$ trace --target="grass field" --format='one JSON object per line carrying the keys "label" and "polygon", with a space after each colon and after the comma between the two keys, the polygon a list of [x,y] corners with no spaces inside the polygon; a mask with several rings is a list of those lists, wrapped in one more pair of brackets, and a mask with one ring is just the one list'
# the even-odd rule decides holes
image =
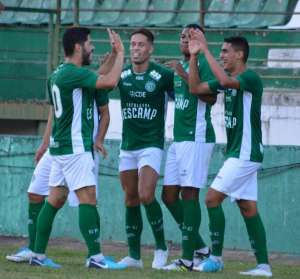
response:
{"label": "grass field", "polygon": [[[205,274],[197,272],[184,273],[180,272],[175,272],[155,271],[151,269],[152,249],[146,246],[143,250],[143,259],[145,268],[142,270],[136,270],[114,271],[88,269],[84,266],[85,254],[85,249],[83,244],[77,241],[71,240],[56,240],[51,242],[49,248],[48,255],[63,267],[59,270],[53,270],[45,268],[32,267],[25,263],[17,264],[9,262],[5,259],[5,255],[9,254],[17,249],[21,245],[26,243],[24,239],[20,239],[0,237],[0,279],[79,279],[83,278],[88,279],[105,279],[134,278],[161,279],[194,278],[208,279],[213,278],[235,279],[238,278],[249,278],[238,274],[238,272],[248,269],[254,266],[254,260],[250,253],[246,252],[228,251],[225,254],[225,268],[223,272],[215,274]],[[273,269],[273,278],[284,279],[300,279],[300,257],[291,257],[279,255],[271,255],[271,262]],[[103,246],[103,252],[107,255],[113,255],[117,260],[127,254],[125,244],[113,243],[109,243]],[[177,247],[170,247],[171,259],[177,258],[180,253]]]}

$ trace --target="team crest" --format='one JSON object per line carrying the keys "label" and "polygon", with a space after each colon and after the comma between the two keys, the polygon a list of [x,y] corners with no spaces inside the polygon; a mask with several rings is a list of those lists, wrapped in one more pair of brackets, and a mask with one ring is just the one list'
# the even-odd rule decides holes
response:
{"label": "team crest", "polygon": [[151,92],[152,92],[156,89],[156,85],[155,82],[151,81],[148,81],[145,85],[145,87],[146,91]]}

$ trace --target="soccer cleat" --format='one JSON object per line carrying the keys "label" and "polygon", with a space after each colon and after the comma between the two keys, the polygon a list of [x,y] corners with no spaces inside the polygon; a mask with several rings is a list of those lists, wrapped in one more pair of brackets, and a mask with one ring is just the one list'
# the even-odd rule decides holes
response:
{"label": "soccer cleat", "polygon": [[115,262],[106,258],[102,258],[104,259],[98,261],[91,257],[92,258],[88,258],[86,262],[86,267],[90,268],[105,269],[121,270],[127,268],[127,265]]}
{"label": "soccer cleat", "polygon": [[206,259],[209,258],[210,254],[210,250],[208,250],[208,253],[203,253],[198,250],[195,250],[194,253],[193,262],[194,266],[199,266],[201,262],[202,262]]}
{"label": "soccer cleat", "polygon": [[49,258],[47,258],[47,257],[41,260],[36,257],[32,257],[29,262],[30,265],[37,266],[46,267],[50,268],[57,269],[61,268],[61,265],[57,264],[52,260]]}
{"label": "soccer cleat", "polygon": [[215,260],[210,257],[200,263],[200,265],[194,267],[193,270],[203,272],[215,272],[222,271],[224,267],[224,265],[222,261],[220,260]]}
{"label": "soccer cleat", "polygon": [[154,258],[152,264],[152,268],[155,269],[161,269],[166,265],[168,258],[168,250],[163,250],[159,249],[154,251]]}
{"label": "soccer cleat", "polygon": [[258,264],[254,269],[250,269],[250,270],[244,272],[240,272],[241,275],[257,276],[272,277],[272,273],[271,268],[269,264]]}
{"label": "soccer cleat", "polygon": [[125,257],[118,262],[118,264],[123,264],[130,268],[143,268],[143,263],[141,259],[137,260],[129,256],[127,256]]}
{"label": "soccer cleat", "polygon": [[33,253],[30,249],[26,247],[21,247],[17,252],[17,253],[9,255],[6,256],[6,259],[10,261],[17,262],[29,262],[33,255]]}
{"label": "soccer cleat", "polygon": [[185,272],[194,270],[193,269],[193,263],[189,266],[185,265],[182,259],[179,259],[175,260],[170,264],[162,268],[163,270],[178,271],[183,271]]}

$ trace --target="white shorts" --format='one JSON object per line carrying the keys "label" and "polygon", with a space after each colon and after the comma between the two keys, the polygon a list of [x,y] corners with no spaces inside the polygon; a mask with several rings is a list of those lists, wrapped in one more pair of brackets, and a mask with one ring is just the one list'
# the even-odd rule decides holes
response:
{"label": "white shorts", "polygon": [[148,147],[150,148],[146,148],[132,151],[122,150],[120,150],[119,159],[119,172],[125,171],[128,170],[138,169],[139,172],[141,168],[145,166],[149,166],[154,169],[157,173],[158,175],[160,172],[160,168],[163,154],[163,150],[159,148],[153,147]]}
{"label": "white shorts", "polygon": [[[96,189],[96,197],[98,200],[98,178],[99,172],[100,156],[98,152],[94,152],[95,171]],[[73,207],[77,207],[79,204],[79,200],[75,192],[74,191],[70,191],[68,195],[68,200],[69,206]]]}
{"label": "white shorts", "polygon": [[176,142],[172,143],[168,150],[165,168],[164,181],[164,185],[178,185],[182,187],[186,187],[187,186],[197,188],[202,188],[206,186],[209,166],[210,161],[214,146],[214,143],[206,143],[187,141],[182,142]]}
{"label": "white shorts", "polygon": [[50,154],[48,150],[42,157],[39,161],[34,170],[30,184],[27,192],[44,196],[48,196],[49,194],[49,179],[53,157]]}
{"label": "white shorts", "polygon": [[85,152],[85,153],[65,155],[53,156],[53,160],[51,170],[49,181],[49,185],[52,187],[61,186],[67,186],[70,191],[74,191],[84,187],[89,186],[96,185],[95,172],[95,163],[92,156],[92,152]]}
{"label": "white shorts", "polygon": [[241,200],[239,199],[257,201],[257,170],[261,167],[261,163],[249,161],[242,160],[237,158],[228,158],[225,162],[212,183],[211,188],[215,190],[223,193],[230,197],[233,200]]}

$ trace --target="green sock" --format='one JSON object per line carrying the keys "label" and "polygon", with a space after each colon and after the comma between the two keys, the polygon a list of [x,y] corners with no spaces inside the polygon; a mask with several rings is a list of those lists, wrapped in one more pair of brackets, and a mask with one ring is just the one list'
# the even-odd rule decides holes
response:
{"label": "green sock", "polygon": [[225,225],[225,218],[223,210],[221,204],[220,206],[212,208],[208,208],[209,222],[210,235],[212,244],[212,255],[217,256],[222,256],[222,252],[224,239]]}
{"label": "green sock", "polygon": [[194,255],[196,235],[198,235],[199,228],[200,224],[200,218],[201,218],[199,201],[197,200],[182,200],[184,215],[184,219],[182,231],[182,257],[183,259],[192,261],[193,259],[193,255]]}
{"label": "green sock", "polygon": [[33,251],[34,250],[36,235],[36,228],[38,216],[44,204],[44,200],[43,202],[37,203],[35,203],[29,202],[28,213],[28,227],[29,243],[28,248]]}
{"label": "green sock", "polygon": [[161,208],[159,204],[155,198],[150,204],[144,205],[146,212],[147,218],[151,226],[153,234],[155,239],[156,245],[156,249],[167,250],[166,244],[165,241],[163,223],[163,217]]}
{"label": "green sock", "polygon": [[36,232],[36,238],[35,243],[34,252],[41,254],[45,254],[46,248],[48,243],[52,228],[52,225],[57,212],[60,209],[58,209],[54,207],[47,201],[45,201],[44,205],[40,211],[40,212],[37,219]]}
{"label": "green sock", "polygon": [[97,209],[95,205],[87,204],[80,204],[79,207],[79,225],[81,233],[84,239],[88,249],[88,257],[98,254],[101,252],[100,245],[100,226],[99,215]]}
{"label": "green sock", "polygon": [[141,258],[140,252],[141,246],[140,248],[141,242],[141,235],[143,228],[143,224],[140,205],[132,207],[126,207],[126,231],[129,249],[129,256],[137,260]]}
{"label": "green sock", "polygon": [[246,225],[251,246],[254,251],[255,256],[258,264],[268,264],[268,257],[266,241],[266,236],[265,229],[259,214],[249,218],[245,217],[243,217]]}
{"label": "green sock", "polygon": [[[175,220],[178,225],[178,226],[182,232],[183,218],[183,213],[182,200],[179,199],[173,203],[166,204],[166,206]],[[200,235],[198,230],[195,236],[195,250],[197,250],[203,248],[207,246]],[[201,210],[200,212],[200,223],[201,221]]]}
{"label": "green sock", "polygon": [[182,231],[183,219],[183,213],[182,200],[178,199],[178,200],[172,203],[165,204],[168,209],[178,225],[178,226]]}

